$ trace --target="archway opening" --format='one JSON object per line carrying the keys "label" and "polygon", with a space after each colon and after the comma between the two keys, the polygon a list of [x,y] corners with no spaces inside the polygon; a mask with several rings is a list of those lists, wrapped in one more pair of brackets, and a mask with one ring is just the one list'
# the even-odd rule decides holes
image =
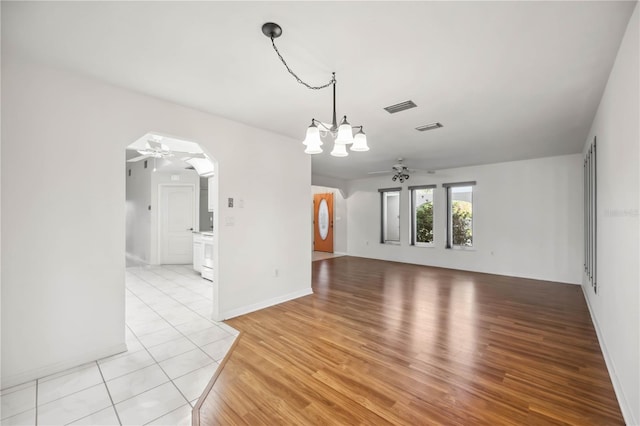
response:
{"label": "archway opening", "polygon": [[[197,143],[156,132],[149,132],[126,147],[126,264],[128,268],[134,267],[151,269],[162,266],[183,275],[184,281],[203,279],[200,290],[189,290],[206,296],[211,302],[208,307],[203,306],[201,312],[206,312],[209,318],[216,319],[218,311],[218,246],[217,231],[218,181],[216,160]],[[189,298],[188,291],[181,291],[185,303]]]}

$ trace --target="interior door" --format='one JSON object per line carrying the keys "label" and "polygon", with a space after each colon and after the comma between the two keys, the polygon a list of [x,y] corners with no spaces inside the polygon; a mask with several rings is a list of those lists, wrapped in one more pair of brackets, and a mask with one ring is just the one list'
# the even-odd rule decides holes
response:
{"label": "interior door", "polygon": [[314,251],[319,251],[333,253],[333,193],[326,193],[324,194],[314,194]]}
{"label": "interior door", "polygon": [[161,185],[160,190],[159,218],[160,224],[160,233],[159,237],[160,249],[160,264],[190,264],[193,260],[193,234],[195,215],[195,195],[193,186],[167,185]]}

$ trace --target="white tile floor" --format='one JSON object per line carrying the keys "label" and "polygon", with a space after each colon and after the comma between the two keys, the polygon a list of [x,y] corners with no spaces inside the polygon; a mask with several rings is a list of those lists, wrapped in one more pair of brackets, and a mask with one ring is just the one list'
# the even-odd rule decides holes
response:
{"label": "white tile floor", "polygon": [[0,391],[1,425],[190,425],[192,408],[239,333],[225,324],[211,321],[212,305],[212,283],[202,279],[187,264],[153,267],[129,267],[126,272],[126,336],[128,351],[30,382]]}
{"label": "white tile floor", "polygon": [[345,256],[344,254],[330,253],[325,252],[313,251],[312,256],[312,261],[316,261],[320,260],[329,259],[331,258]]}

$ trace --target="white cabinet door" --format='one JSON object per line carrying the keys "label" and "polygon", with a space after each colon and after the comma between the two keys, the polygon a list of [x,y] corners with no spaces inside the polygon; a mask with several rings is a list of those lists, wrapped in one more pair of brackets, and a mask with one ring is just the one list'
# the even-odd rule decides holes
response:
{"label": "white cabinet door", "polygon": [[215,198],[214,189],[213,178],[209,178],[208,181],[208,211],[211,212],[214,210],[214,202]]}
{"label": "white cabinet door", "polygon": [[203,252],[203,246],[200,234],[194,234],[193,247],[193,269],[197,272],[201,272],[202,268]]}

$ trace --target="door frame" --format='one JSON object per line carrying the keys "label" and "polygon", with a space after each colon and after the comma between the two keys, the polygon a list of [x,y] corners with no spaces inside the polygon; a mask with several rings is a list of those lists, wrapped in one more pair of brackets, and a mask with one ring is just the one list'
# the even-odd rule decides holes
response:
{"label": "door frame", "polygon": [[195,230],[196,224],[199,224],[199,191],[195,184],[165,183],[158,183],[157,202],[157,239],[156,237],[157,245],[157,257],[159,265],[163,265],[162,246],[163,248],[162,218],[163,220],[162,198],[163,192],[167,190],[170,187],[192,187],[194,198],[193,215],[193,225]]}

